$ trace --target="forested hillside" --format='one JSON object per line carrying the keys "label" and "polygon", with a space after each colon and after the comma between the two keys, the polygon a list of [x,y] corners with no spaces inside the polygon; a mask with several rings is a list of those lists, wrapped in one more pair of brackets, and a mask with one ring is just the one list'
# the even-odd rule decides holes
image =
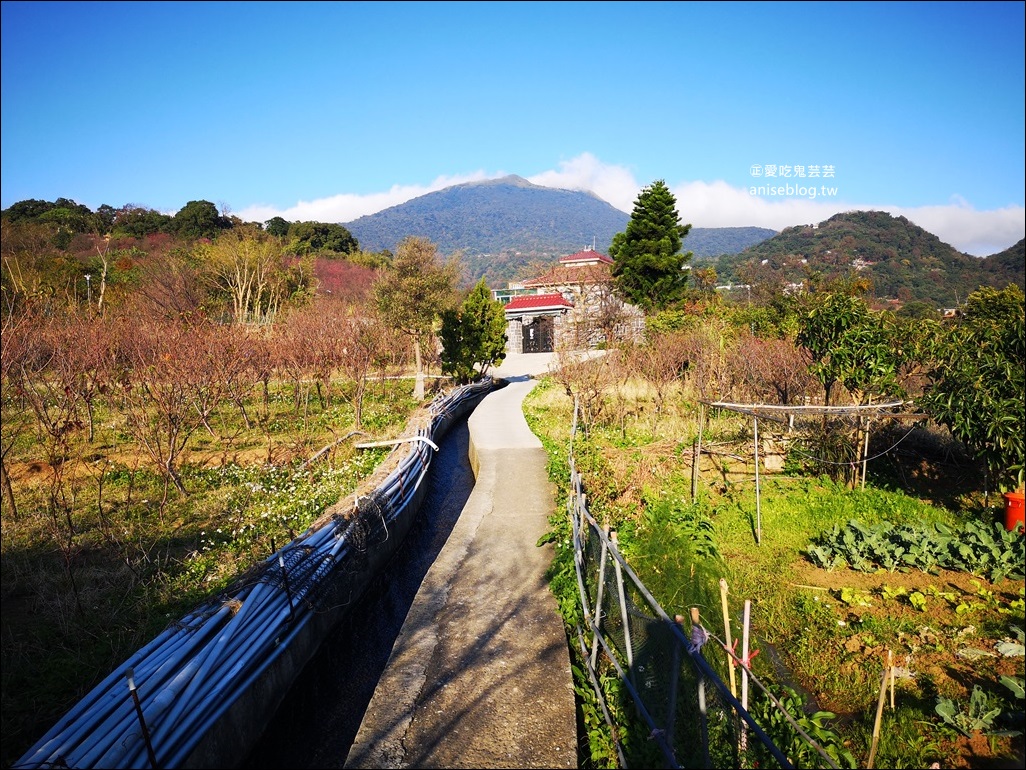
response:
{"label": "forested hillside", "polygon": [[720,257],[715,263],[719,280],[774,288],[854,276],[868,280],[872,286],[871,293],[878,298],[925,302],[937,307],[954,307],[972,291],[983,285],[1001,289],[1011,283],[1024,288],[1023,241],[997,255],[981,258],[962,253],[907,219],[876,211],[859,211],[838,214],[821,223],[794,226],[738,254]]}
{"label": "forested hillside", "polygon": [[[516,175],[498,179],[456,185],[344,224],[367,251],[391,250],[410,233],[433,240],[443,253],[461,252],[470,278],[474,281],[483,278],[493,287],[531,274],[531,266],[591,247],[606,253],[614,235],[625,229],[630,216],[590,193],[537,186]],[[772,229],[752,227],[709,228],[693,227],[684,246],[698,258],[734,254],[777,233]],[[687,211],[680,214],[687,221]]]}
{"label": "forested hillside", "polygon": [[[132,279],[148,253],[182,255],[198,241],[215,240],[223,233],[275,235],[284,253],[300,260],[293,267],[301,271],[303,259],[314,263],[313,273],[298,273],[288,291],[345,291],[348,284],[337,276],[356,267],[369,273],[388,262],[399,240],[412,234],[435,242],[441,255],[461,253],[467,285],[483,279],[492,289],[540,273],[559,257],[589,247],[606,252],[614,234],[625,229],[629,216],[588,193],[544,188],[513,176],[498,180],[455,186],[347,224],[287,221],[279,216],[260,224],[222,213],[208,200],[190,201],[173,216],[132,204],[117,208],[105,205],[94,211],[70,199],[20,201],[3,211],[4,251],[36,255],[50,291],[85,292],[89,273],[111,290]],[[707,271],[702,281],[751,285],[753,292],[769,295],[793,284],[810,285],[852,275],[870,281],[875,298],[952,308],[978,287],[1026,286],[1023,242],[983,259],[962,253],[906,219],[879,211],[840,213],[819,224],[796,225],[777,234],[767,228],[692,228],[682,247],[694,254],[693,265]],[[10,271],[4,273],[4,284],[21,279]]]}

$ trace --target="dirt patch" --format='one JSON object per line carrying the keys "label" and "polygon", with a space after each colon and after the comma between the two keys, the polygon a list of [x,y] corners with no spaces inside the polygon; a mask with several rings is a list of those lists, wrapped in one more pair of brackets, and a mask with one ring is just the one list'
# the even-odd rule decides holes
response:
{"label": "dirt patch", "polygon": [[[828,646],[839,689],[830,686],[830,677],[821,675],[807,681],[799,674],[802,685],[812,693],[819,707],[847,718],[864,718],[872,706],[866,702],[852,707],[852,683],[859,683],[867,701],[874,701],[889,650],[895,667],[898,698],[916,701],[931,715],[938,698],[949,698],[963,711],[967,710],[975,686],[1011,705],[1015,699],[1000,683],[1000,676],[1024,677],[1024,656],[1010,653],[1019,639],[1011,626],[1022,626],[1023,581],[1007,579],[995,583],[961,572],[941,571],[934,575],[914,571],[865,573],[847,569],[828,571],[804,562],[794,565],[789,583],[798,592],[806,591],[835,614],[837,631]],[[974,734],[970,739],[954,734],[943,741],[945,757],[959,757],[946,767],[1021,767],[1021,760],[1009,761],[1009,757],[1023,758],[1023,737]]]}

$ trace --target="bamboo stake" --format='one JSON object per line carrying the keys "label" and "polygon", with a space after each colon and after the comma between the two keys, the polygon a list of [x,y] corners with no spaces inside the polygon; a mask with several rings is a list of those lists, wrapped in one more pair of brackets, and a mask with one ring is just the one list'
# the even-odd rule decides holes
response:
{"label": "bamboo stake", "polygon": [[759,464],[759,448],[758,425],[758,418],[753,416],[753,427],[755,452],[754,456],[755,472],[756,510],[756,542],[761,545],[761,520]]}
{"label": "bamboo stake", "polygon": [[888,653],[890,687],[890,707],[893,712],[895,708],[895,667],[892,663],[890,651]]}
{"label": "bamboo stake", "polygon": [[[742,686],[741,703],[743,708],[747,711],[748,707],[748,668],[750,667],[749,656],[749,638],[751,601],[746,599],[744,603],[742,646],[742,660],[745,664],[742,668]],[[741,733],[740,740],[742,752],[746,750],[747,742],[747,724],[743,722],[741,726]]]}
{"label": "bamboo stake", "polygon": [[[733,644],[731,636],[731,631],[727,597],[728,587],[726,580],[721,578],[719,582],[720,589],[721,603],[724,624],[726,645],[732,654],[733,651]],[[732,696],[737,697],[735,669],[736,662],[730,653],[727,657],[729,670],[730,688]]]}
{"label": "bamboo stake", "polygon": [[870,421],[866,417],[864,433],[864,444],[862,454],[862,470],[861,487],[864,491],[866,481],[868,457],[870,434]]}
{"label": "bamboo stake", "polygon": [[888,649],[887,654],[887,664],[883,673],[876,713],[870,753],[866,766],[867,770],[872,770],[875,757],[878,745],[882,715],[886,699],[888,687],[888,681],[892,678],[891,665],[892,652]]}
{"label": "bamboo stake", "polygon": [[698,433],[694,444],[691,494],[693,503],[697,498],[698,480],[699,480],[702,437],[702,433],[704,429],[705,415],[705,406],[703,403],[700,409]]}

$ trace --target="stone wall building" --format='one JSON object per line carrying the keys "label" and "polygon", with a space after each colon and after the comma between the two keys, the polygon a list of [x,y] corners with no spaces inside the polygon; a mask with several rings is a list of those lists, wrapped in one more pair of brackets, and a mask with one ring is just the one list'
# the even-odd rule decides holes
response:
{"label": "stone wall building", "polygon": [[509,289],[493,292],[493,296],[505,303],[507,326],[507,351],[511,353],[550,352],[562,349],[592,349],[623,339],[638,339],[644,330],[644,315],[639,309],[622,301],[616,294],[611,269],[613,261],[610,257],[589,249],[560,258],[559,263],[541,276],[515,284],[509,284]]}

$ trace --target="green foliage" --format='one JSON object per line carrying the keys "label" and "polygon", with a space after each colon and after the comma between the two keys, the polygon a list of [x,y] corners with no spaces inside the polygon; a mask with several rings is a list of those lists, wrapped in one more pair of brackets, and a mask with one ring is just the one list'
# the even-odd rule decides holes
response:
{"label": "green foliage", "polygon": [[459,310],[451,309],[443,312],[439,335],[442,346],[441,359],[443,372],[454,377],[457,383],[464,384],[486,373],[490,366],[501,363],[505,359],[506,323],[503,304],[492,299],[490,291],[484,281],[480,281],[463,301]]}
{"label": "green foliage", "polygon": [[[830,766],[814,747],[796,730],[767,695],[759,691],[749,710],[759,725],[796,768],[817,768]],[[846,746],[840,734],[830,727],[829,722],[838,716],[830,711],[808,711],[801,695],[794,688],[784,687],[782,692],[774,695],[796,724],[828,754],[835,765],[840,768],[858,768],[857,761]],[[775,766],[776,761],[759,741],[749,738],[749,747],[746,753],[746,767]]]}
{"label": "green foliage", "polygon": [[996,734],[996,721],[1002,713],[1002,706],[999,698],[985,692],[979,685],[974,685],[967,709],[963,710],[952,700],[938,695],[935,710],[945,723],[967,737],[972,737],[973,733]]}
{"label": "green foliage", "polygon": [[626,521],[619,529],[621,551],[645,586],[664,607],[715,606],[718,601],[719,579],[724,575],[725,569],[716,541],[714,523],[705,504],[687,502],[673,494],[650,493],[645,496],[643,513],[637,521]]}
{"label": "green foliage", "polygon": [[1026,413],[1022,396],[1026,388],[1026,297],[1021,289],[1011,285],[1002,290],[983,288],[970,295],[957,322],[947,329],[934,350],[930,386],[921,401],[923,408],[938,422],[944,425],[980,459],[985,463],[991,476],[1002,489],[1013,489],[1023,484],[1026,447]]}
{"label": "green foliage", "polygon": [[265,222],[265,231],[272,236],[285,238],[288,234],[290,223],[280,216],[276,216]]}
{"label": "green foliage", "polygon": [[828,293],[813,296],[807,310],[800,320],[797,342],[808,350],[812,358],[810,370],[824,386],[828,405],[834,384],[840,383],[847,389],[857,403],[863,403],[868,395],[893,395],[898,391],[896,377],[899,363],[894,353],[891,333],[882,316],[871,311],[862,298],[842,293]]}
{"label": "green foliage", "polygon": [[9,222],[32,222],[47,223],[53,226],[56,231],[66,233],[69,237],[77,233],[106,232],[104,218],[99,216],[87,207],[65,198],[59,198],[52,202],[41,200],[26,200],[15,203],[2,212],[3,218]]}
{"label": "green foliage", "polygon": [[681,251],[683,241],[692,225],[682,225],[676,207],[676,201],[663,180],[658,180],[639,193],[626,231],[614,235],[609,254],[614,260],[612,273],[616,287],[629,301],[647,310],[665,308],[683,298],[687,287],[687,274],[685,268],[693,253]]}
{"label": "green foliage", "polygon": [[1024,679],[1021,677],[1010,677],[1006,675],[1002,675],[999,680],[1009,691],[1016,700],[1021,701],[1026,697],[1026,689],[1024,689]]}
{"label": "green foliage", "polygon": [[913,301],[905,304],[899,309],[897,313],[900,317],[918,321],[930,320],[935,321],[940,320],[940,314],[935,306],[929,302],[921,301]]}
{"label": "green foliage", "polygon": [[838,214],[818,224],[793,226],[739,253],[719,257],[714,264],[722,282],[763,283],[778,286],[814,280],[817,275],[828,281],[854,275],[866,276],[872,283],[874,296],[918,303],[915,313],[953,307],[966,292],[980,286],[1003,287],[1010,283],[1024,286],[1023,241],[1004,252],[981,259],[960,252],[906,219],[877,211],[855,211]]}
{"label": "green foliage", "polygon": [[222,217],[213,203],[203,200],[198,201],[190,201],[173,216],[170,230],[183,239],[194,240],[202,238],[213,239],[222,231],[231,227],[230,223],[226,217]]}
{"label": "green foliage", "polygon": [[140,238],[159,233],[173,233],[172,217],[155,210],[130,205],[122,208],[116,212],[111,233],[112,238]]}
{"label": "green foliage", "polygon": [[443,265],[437,259],[436,245],[422,238],[409,237],[401,243],[393,260],[373,287],[374,298],[379,311],[388,325],[412,337],[419,338],[431,331],[438,316],[454,304],[458,264],[451,260]]}
{"label": "green foliage", "polygon": [[939,522],[927,527],[912,525],[896,525],[885,520],[869,527],[853,519],[845,526],[836,525],[815,539],[805,553],[818,568],[831,569],[848,566],[857,571],[868,572],[884,569],[892,572],[915,569],[930,573],[945,569],[987,576],[993,583],[1008,577],[1022,579],[1026,548],[1022,537],[1008,531],[1000,524],[987,525],[980,522],[969,522],[957,530]]}
{"label": "green foliage", "polygon": [[[289,251],[299,254],[307,254],[328,252],[338,254],[352,254],[359,251],[359,244],[350,231],[341,225],[307,221],[288,224],[287,235],[290,241]],[[281,227],[280,223],[275,223],[275,229],[280,231]]]}

